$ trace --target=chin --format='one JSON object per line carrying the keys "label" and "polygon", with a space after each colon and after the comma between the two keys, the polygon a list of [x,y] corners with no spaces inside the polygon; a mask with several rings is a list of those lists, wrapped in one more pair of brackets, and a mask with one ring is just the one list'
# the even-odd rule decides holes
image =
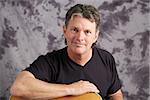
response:
{"label": "chin", "polygon": [[74,53],[79,54],[84,54],[86,50],[84,49],[86,48],[74,48],[72,49]]}

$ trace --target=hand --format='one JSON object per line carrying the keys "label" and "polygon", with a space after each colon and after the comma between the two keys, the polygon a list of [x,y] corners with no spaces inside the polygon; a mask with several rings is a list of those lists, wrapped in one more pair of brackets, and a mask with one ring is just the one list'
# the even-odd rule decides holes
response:
{"label": "hand", "polygon": [[82,81],[75,82],[71,84],[67,85],[69,86],[69,91],[68,91],[70,95],[79,95],[89,92],[94,92],[98,93],[99,91],[96,86],[92,83],[91,83],[88,81],[84,81],[80,80]]}

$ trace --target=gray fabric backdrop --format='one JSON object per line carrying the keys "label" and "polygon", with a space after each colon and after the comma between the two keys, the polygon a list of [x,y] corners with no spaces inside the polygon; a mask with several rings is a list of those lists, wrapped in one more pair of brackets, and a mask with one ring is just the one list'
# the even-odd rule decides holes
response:
{"label": "gray fabric backdrop", "polygon": [[101,35],[99,39],[97,44],[98,46],[107,50],[112,53],[115,58],[119,75],[121,80],[123,84],[123,88],[124,96],[125,100],[150,100],[149,86],[149,66],[150,62],[149,55],[150,51],[149,50],[150,45],[149,45],[150,15],[149,0],[0,0],[0,100],[8,100],[10,86],[15,78],[17,73],[26,67],[34,61],[39,55],[44,54],[55,49],[59,49],[65,46],[64,41],[62,26],[64,23],[64,17],[66,12],[69,8],[75,4],[80,3],[92,4],[96,7],[101,11],[102,23]]}

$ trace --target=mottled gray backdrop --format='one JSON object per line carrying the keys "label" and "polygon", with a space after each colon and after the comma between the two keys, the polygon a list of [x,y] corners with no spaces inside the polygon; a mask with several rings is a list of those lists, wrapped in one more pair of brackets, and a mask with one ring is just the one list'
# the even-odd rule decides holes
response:
{"label": "mottled gray backdrop", "polygon": [[150,100],[149,86],[149,65],[150,60],[149,55],[150,51],[149,50],[150,46],[149,42],[150,40],[149,36],[150,28],[150,8],[149,0],[0,0],[0,100],[8,100],[10,86],[14,80],[17,73],[26,67],[36,59],[39,55],[44,54],[55,49],[59,49],[64,47],[64,39],[63,34],[62,27],[64,23],[64,17],[67,10],[73,5],[78,3],[82,3],[91,4],[98,8],[101,13],[102,21],[101,34],[97,44],[98,46],[107,50],[112,53],[115,58],[119,75],[123,85],[123,91],[125,100]]}

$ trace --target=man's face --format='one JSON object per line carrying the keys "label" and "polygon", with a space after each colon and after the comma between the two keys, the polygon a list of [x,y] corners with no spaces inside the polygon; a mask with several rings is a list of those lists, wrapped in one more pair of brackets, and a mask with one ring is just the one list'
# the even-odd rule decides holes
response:
{"label": "man's face", "polygon": [[70,20],[67,26],[68,27],[64,26],[64,35],[67,41],[68,49],[71,52],[75,54],[77,54],[81,55],[86,53],[90,53],[88,51],[92,50],[91,49],[92,44],[95,43],[98,37],[98,33],[96,33],[96,23],[94,22],[92,22],[87,19],[80,16],[73,16]]}

